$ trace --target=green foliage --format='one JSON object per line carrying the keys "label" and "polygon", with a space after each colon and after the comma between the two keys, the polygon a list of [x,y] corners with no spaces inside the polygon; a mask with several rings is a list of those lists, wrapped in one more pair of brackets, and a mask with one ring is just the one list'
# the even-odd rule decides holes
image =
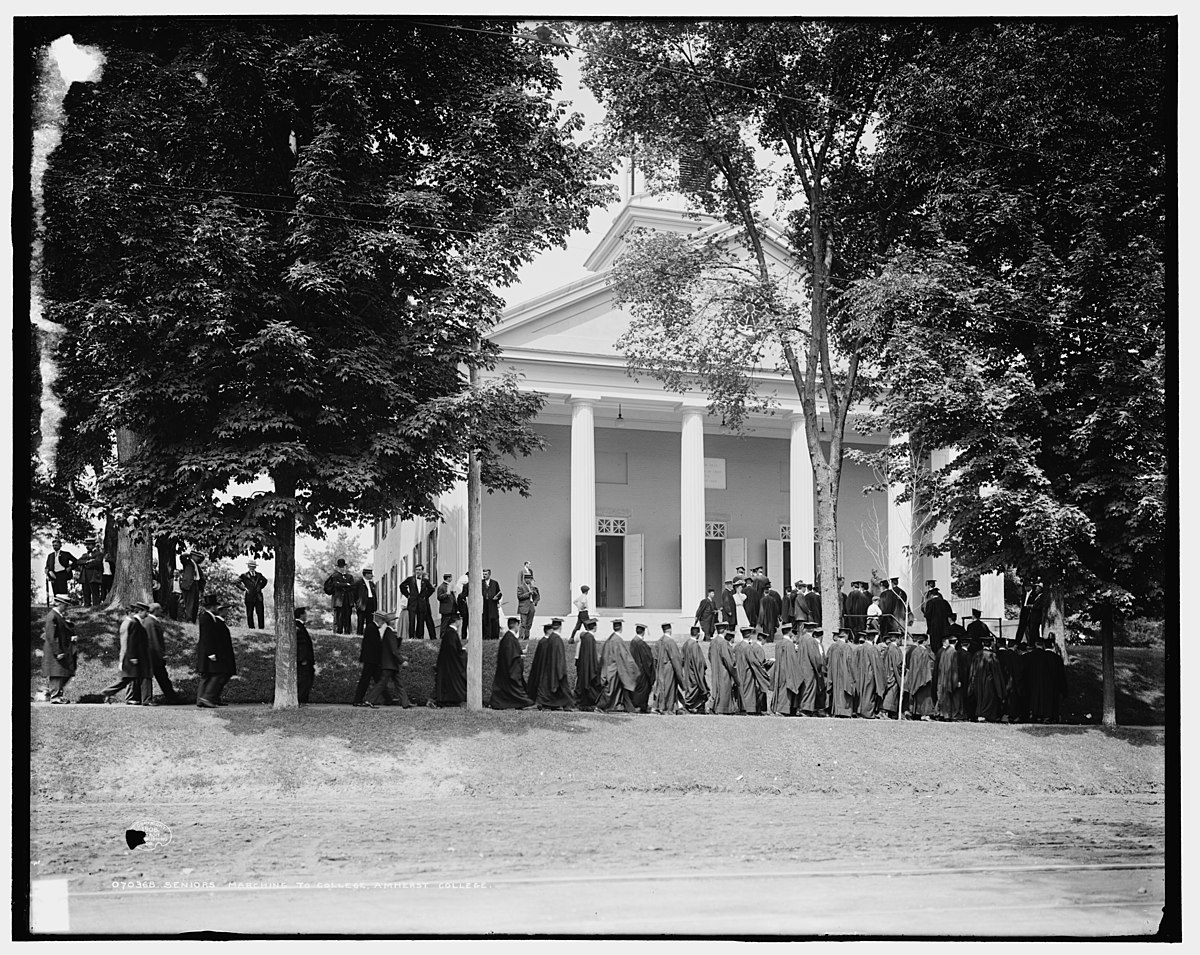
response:
{"label": "green foliage", "polygon": [[[1024,579],[1040,572],[1059,591],[1088,605],[1108,603],[1124,613],[1162,608],[1166,533],[1165,280],[1168,204],[1169,24],[1132,20],[1119,23],[1016,23],[932,30],[885,105],[876,166],[898,194],[910,190],[912,227],[876,274],[859,282],[848,301],[867,327],[884,342],[881,409],[889,426],[931,447],[955,446],[957,479],[941,482],[933,506],[951,525],[950,550],[973,573],[1012,568]],[[928,127],[958,136],[928,135]]]}
{"label": "green foliage", "polygon": [[[144,20],[72,22],[74,39],[103,48],[107,59],[101,83],[72,89],[65,104],[67,127],[47,173],[45,282],[49,309],[70,331],[61,348],[68,413],[101,446],[117,425],[135,430],[143,442],[135,459],[103,474],[100,492],[116,511],[222,554],[271,552],[284,518],[293,513],[302,534],[390,513],[433,516],[433,500],[464,473],[467,442],[480,441],[498,458],[534,445],[523,419],[540,404],[506,379],[487,393],[491,427],[477,435],[462,428],[465,367],[492,363],[492,350],[474,346],[502,306],[493,289],[512,280],[518,267],[586,223],[587,210],[607,197],[601,162],[573,139],[581,121],[551,99],[559,83],[549,48],[528,48],[508,38],[424,28],[398,20],[248,20],[189,22]],[[225,497],[221,492],[267,472],[282,491]],[[484,473],[500,489],[522,488],[520,475],[499,464]]]}

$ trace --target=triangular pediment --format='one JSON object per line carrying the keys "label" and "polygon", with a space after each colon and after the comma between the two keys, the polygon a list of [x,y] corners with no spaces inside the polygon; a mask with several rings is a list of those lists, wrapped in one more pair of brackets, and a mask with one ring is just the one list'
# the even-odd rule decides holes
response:
{"label": "triangular pediment", "polygon": [[[732,242],[736,231],[728,224],[706,214],[695,215],[657,205],[631,201],[622,208],[592,254],[584,264],[594,274],[507,309],[488,338],[502,349],[511,348],[608,357],[621,356],[616,344],[629,327],[629,316],[615,306],[610,277],[612,266],[624,247],[624,236],[632,229],[641,228],[690,233],[719,240],[726,234]],[[763,232],[765,252],[773,264],[795,269],[800,268],[783,241],[783,228],[776,223],[768,223]]]}

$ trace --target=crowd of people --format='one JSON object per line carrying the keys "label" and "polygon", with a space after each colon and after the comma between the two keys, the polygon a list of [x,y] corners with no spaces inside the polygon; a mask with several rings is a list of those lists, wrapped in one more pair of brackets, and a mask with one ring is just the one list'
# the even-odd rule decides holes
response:
{"label": "crowd of people", "polygon": [[[826,645],[820,596],[814,583],[798,581],[781,595],[759,567],[728,579],[719,598],[711,588],[698,607],[687,637],[677,642],[668,623],[657,641],[646,642],[644,623],[626,640],[623,619],[605,619],[611,630],[599,644],[587,586],[573,600],[577,615],[570,636],[564,640],[562,617],[545,625],[526,676],[524,658],[540,593],[527,562],[518,575],[517,608],[500,633],[501,588],[488,569],[483,572],[483,638],[500,640],[490,702],[492,708],[577,709],[652,713],[731,713],[869,718],[1057,722],[1066,690],[1065,669],[1052,635],[1041,637],[1043,596],[1039,581],[1025,598],[1016,640],[994,635],[976,610],[964,628],[933,580],[928,582],[921,606],[928,630],[914,633],[908,597],[895,578],[883,581],[876,595],[866,581],[852,581],[849,593],[840,591],[840,627],[830,628]],[[357,578],[340,559],[323,588],[332,599],[336,633],[350,634],[350,610],[357,611],[361,671],[351,704],[356,707],[409,706],[397,614],[378,610],[378,590],[369,567]],[[469,590],[465,576],[455,584],[448,573],[435,590],[420,563],[399,586],[408,639],[440,640],[431,706],[461,706],[466,700],[466,652],[461,638],[466,628]],[[157,601],[131,604],[118,629],[120,678],[101,692],[109,700],[124,692],[125,703],[153,705],[153,681],[157,680],[166,704],[179,701],[165,667],[161,623],[165,608]],[[233,641],[218,596],[203,593],[202,554],[185,553],[182,571],[190,580],[183,607],[196,600],[198,708],[223,707],[222,690],[237,670]],[[64,610],[75,601],[57,575],[80,564],[56,542],[47,564],[48,579],[55,583],[54,605],[45,622],[43,667],[50,702],[63,702],[63,689],[75,671],[74,634]],[[308,704],[315,673],[315,657],[304,606],[295,607],[298,702]],[[263,590],[267,582],[252,560],[238,580],[244,592],[247,623],[263,625]],[[574,644],[575,680],[569,681],[568,644]],[[435,636],[430,600],[437,599],[440,619]]]}

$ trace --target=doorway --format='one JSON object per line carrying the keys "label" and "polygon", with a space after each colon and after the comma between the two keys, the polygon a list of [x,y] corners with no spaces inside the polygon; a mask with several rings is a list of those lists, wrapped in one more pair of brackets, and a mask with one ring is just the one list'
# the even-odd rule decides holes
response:
{"label": "doorway", "polygon": [[723,539],[705,539],[705,587],[714,589],[719,597],[723,587]]}
{"label": "doorway", "polygon": [[624,536],[602,535],[596,538],[596,590],[594,608],[620,608],[624,606]]}

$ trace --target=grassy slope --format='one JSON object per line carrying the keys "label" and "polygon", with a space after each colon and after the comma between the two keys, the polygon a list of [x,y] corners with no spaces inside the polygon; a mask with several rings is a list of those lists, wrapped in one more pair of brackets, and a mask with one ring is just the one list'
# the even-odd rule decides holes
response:
{"label": "grassy slope", "polygon": [[[1116,648],[1118,720],[1124,725],[1161,725],[1164,721],[1165,687],[1163,651],[1150,649]],[[75,701],[97,692],[117,677],[116,635],[119,618],[84,608],[72,614],[78,635],[79,669],[66,694]],[[318,669],[312,694],[313,703],[345,703],[351,701],[360,670],[358,659],[360,637],[312,630]],[[274,672],[274,633],[232,627],[240,677],[229,684],[225,699],[235,703],[265,703],[273,700]],[[1068,671],[1069,691],[1065,712],[1068,723],[1099,723],[1101,711],[1100,647],[1071,647],[1072,663]],[[167,662],[174,684],[185,697],[194,698],[197,680],[192,668],[197,636],[196,626],[166,620]],[[405,640],[401,649],[410,666],[400,676],[413,702],[421,705],[433,692],[437,642]],[[31,689],[41,689],[40,657],[43,609],[32,607],[30,653]],[[483,648],[484,700],[489,700],[498,642],[486,641]],[[536,641],[526,647],[526,668],[528,672]],[[774,647],[766,645],[769,657]]]}

